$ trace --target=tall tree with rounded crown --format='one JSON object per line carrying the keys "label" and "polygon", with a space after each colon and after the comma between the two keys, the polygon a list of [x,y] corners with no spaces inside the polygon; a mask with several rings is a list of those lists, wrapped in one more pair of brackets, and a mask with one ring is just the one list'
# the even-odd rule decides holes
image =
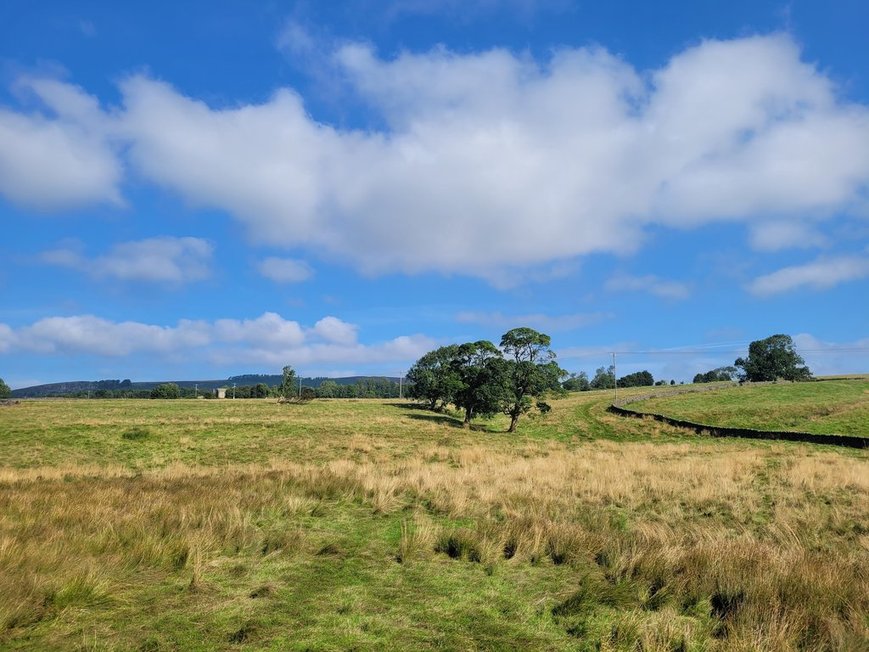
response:
{"label": "tall tree with rounded crown", "polygon": [[794,381],[806,380],[811,378],[811,372],[802,357],[797,354],[791,336],[782,334],[776,334],[762,340],[753,341],[749,346],[749,354],[746,359],[738,358],[733,364],[741,370],[739,378],[753,382],[772,381],[779,379]]}
{"label": "tall tree with rounded crown", "polygon": [[551,337],[528,327],[521,327],[510,330],[502,336],[500,346],[508,360],[505,393],[504,411],[511,419],[508,432],[515,432],[520,416],[532,408],[532,398],[539,397],[549,389],[557,389],[561,378],[567,374],[555,362],[556,354],[550,349]]}

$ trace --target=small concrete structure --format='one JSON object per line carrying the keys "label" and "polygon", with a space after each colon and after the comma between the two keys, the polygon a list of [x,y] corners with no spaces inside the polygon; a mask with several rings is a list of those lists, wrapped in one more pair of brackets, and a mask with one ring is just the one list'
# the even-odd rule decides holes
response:
{"label": "small concrete structure", "polygon": [[216,388],[214,391],[215,397],[219,399],[224,399],[226,398],[226,394],[227,388],[225,387],[219,387],[221,388]]}

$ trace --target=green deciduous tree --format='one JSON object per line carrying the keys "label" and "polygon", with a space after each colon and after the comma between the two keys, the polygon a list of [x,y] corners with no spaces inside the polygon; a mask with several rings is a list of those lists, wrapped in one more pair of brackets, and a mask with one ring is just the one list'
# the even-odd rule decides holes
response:
{"label": "green deciduous tree", "polygon": [[7,398],[11,396],[11,389],[1,377],[0,379],[0,398]]}
{"label": "green deciduous tree", "polygon": [[440,408],[453,401],[456,393],[461,386],[461,378],[459,374],[457,358],[459,351],[459,345],[448,345],[425,354],[410,368],[406,377],[409,384],[407,395],[412,398],[424,401],[428,404],[429,409],[436,410],[440,401]]}
{"label": "green deciduous tree", "polygon": [[155,399],[177,399],[181,397],[181,392],[179,386],[175,383],[162,383],[153,388],[150,394],[150,398]]}
{"label": "green deciduous tree", "polygon": [[696,384],[699,383],[705,383],[725,381],[731,381],[737,376],[737,369],[733,366],[726,366],[714,369],[704,373],[699,373],[695,375],[692,382]]}
{"label": "green deciduous tree", "polygon": [[611,389],[615,387],[615,378],[613,365],[612,365],[607,368],[603,367],[598,368],[590,384],[591,389]]}
{"label": "green deciduous tree", "polygon": [[287,365],[282,368],[282,381],[278,390],[281,397],[287,400],[290,400],[297,396],[298,389],[297,384],[297,378],[296,373],[292,366]]}
{"label": "green deciduous tree", "polygon": [[770,381],[781,379],[795,381],[805,380],[811,378],[811,373],[804,361],[795,351],[792,339],[789,335],[777,334],[762,340],[753,341],[749,346],[749,354],[746,359],[738,358],[733,364],[740,369],[740,378],[751,382]]}
{"label": "green deciduous tree", "polygon": [[521,327],[509,331],[502,336],[500,345],[507,357],[503,410],[511,419],[508,432],[515,432],[519,417],[532,408],[532,399],[539,397],[548,390],[560,388],[559,381],[566,374],[555,362],[555,353],[550,350],[551,337],[527,327]]}
{"label": "green deciduous tree", "polygon": [[654,380],[652,374],[646,370],[635,372],[618,379],[618,387],[637,387],[650,386],[654,385]]}
{"label": "green deciduous tree", "polygon": [[469,425],[474,416],[491,416],[501,411],[506,396],[505,385],[507,374],[506,363],[499,349],[489,341],[482,340],[476,342],[459,345],[452,365],[460,382],[452,398],[452,402],[459,408],[465,411],[464,424]]}
{"label": "green deciduous tree", "polygon": [[588,391],[590,388],[590,382],[587,373],[583,371],[571,374],[569,378],[562,383],[563,388],[568,391]]}
{"label": "green deciduous tree", "polygon": [[325,398],[334,398],[338,393],[338,384],[333,380],[324,380],[317,389],[318,396]]}

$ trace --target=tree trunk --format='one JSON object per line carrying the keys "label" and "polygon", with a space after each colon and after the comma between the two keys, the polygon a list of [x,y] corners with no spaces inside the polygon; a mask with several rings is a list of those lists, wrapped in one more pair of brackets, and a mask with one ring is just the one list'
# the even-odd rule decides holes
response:
{"label": "tree trunk", "polygon": [[473,416],[473,408],[467,408],[465,414],[463,425],[464,427],[469,428],[470,426],[471,420]]}
{"label": "tree trunk", "polygon": [[519,414],[511,414],[511,420],[510,425],[507,432],[511,433],[515,432],[516,427],[519,419]]}

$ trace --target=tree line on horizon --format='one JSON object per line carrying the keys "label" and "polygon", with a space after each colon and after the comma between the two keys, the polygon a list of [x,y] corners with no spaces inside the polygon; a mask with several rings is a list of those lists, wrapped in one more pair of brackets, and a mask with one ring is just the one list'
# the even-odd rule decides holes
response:
{"label": "tree line on horizon", "polygon": [[[276,385],[261,383],[226,388],[226,398],[246,399],[280,398],[310,400],[316,398],[398,398],[400,394],[400,384],[387,378],[362,378],[353,383],[339,383],[330,379],[322,380],[318,386],[314,387],[303,384],[299,387],[297,376],[293,372],[293,380]],[[173,382],[159,384],[150,389],[107,389],[85,390],[64,394],[68,398],[116,399],[120,398],[151,399],[167,399],[214,398],[214,391],[183,387]]]}
{"label": "tree line on horizon", "polygon": [[[718,367],[709,371],[696,374],[691,381],[695,384],[727,381],[754,382],[766,382],[778,380],[795,381],[804,381],[812,378],[812,374],[802,357],[797,354],[791,336],[783,334],[776,334],[761,340],[750,342],[747,358],[736,358],[733,365]],[[616,385],[620,388],[666,385],[666,381],[662,380],[654,381],[650,372],[644,370],[627,375],[616,380],[614,366],[599,367],[591,381],[585,372],[573,373],[562,385],[570,391],[587,391],[599,389],[613,389]],[[670,385],[676,385],[676,380],[669,380]]]}

